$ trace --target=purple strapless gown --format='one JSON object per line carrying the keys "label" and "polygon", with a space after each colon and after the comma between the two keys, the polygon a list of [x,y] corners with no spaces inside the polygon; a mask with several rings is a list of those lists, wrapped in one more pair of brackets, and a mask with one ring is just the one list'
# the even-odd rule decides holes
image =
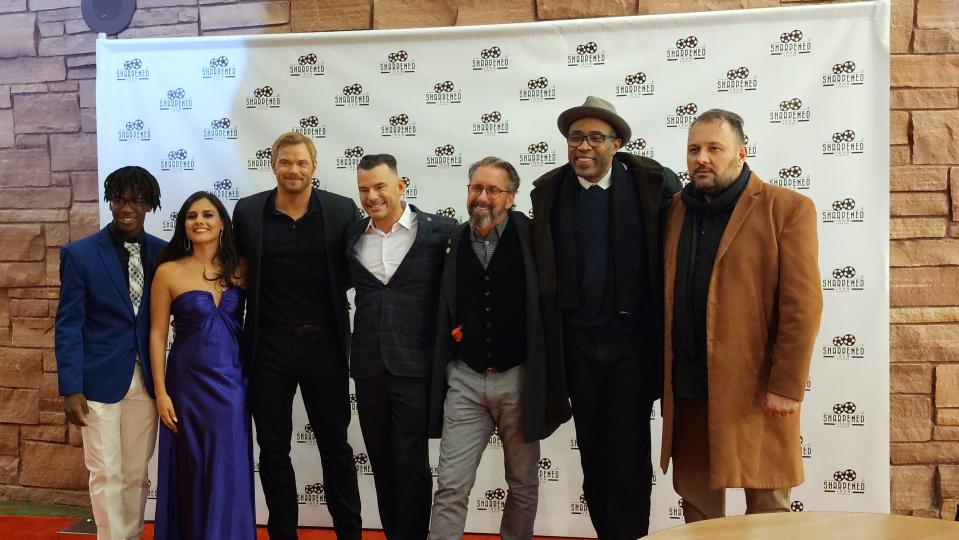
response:
{"label": "purple strapless gown", "polygon": [[209,291],[195,290],[183,293],[172,301],[171,310],[174,317],[175,338],[167,360],[166,383],[178,421],[176,434],[160,423],[158,466],[158,485],[155,538],[159,540],[209,540],[224,539],[253,540],[256,536],[250,405],[248,401],[248,377],[241,355],[239,341],[242,325],[245,291],[236,287],[225,290],[217,307]]}

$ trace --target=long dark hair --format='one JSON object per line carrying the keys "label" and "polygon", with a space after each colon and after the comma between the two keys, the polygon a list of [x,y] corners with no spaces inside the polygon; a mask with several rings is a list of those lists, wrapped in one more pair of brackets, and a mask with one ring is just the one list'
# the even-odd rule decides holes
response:
{"label": "long dark hair", "polygon": [[201,199],[206,199],[215,207],[223,224],[222,238],[215,258],[223,265],[222,272],[211,278],[204,275],[204,278],[210,281],[218,281],[225,286],[235,286],[238,277],[236,273],[239,261],[230,215],[218,197],[211,193],[204,191],[198,191],[189,196],[185,201],[177,214],[174,232],[170,241],[159,253],[156,260],[157,266],[165,262],[179,260],[192,254],[192,244],[188,250],[185,244],[186,237],[185,224],[186,214],[194,203]]}

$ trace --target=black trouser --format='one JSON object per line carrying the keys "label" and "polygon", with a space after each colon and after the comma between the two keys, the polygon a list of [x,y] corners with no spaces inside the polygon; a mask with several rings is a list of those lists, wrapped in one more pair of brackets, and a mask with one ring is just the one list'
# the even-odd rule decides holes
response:
{"label": "black trouser", "polygon": [[294,471],[290,457],[292,430],[292,406],[298,384],[320,455],[326,500],[338,539],[360,540],[361,536],[360,502],[353,451],[347,440],[347,429],[350,421],[349,386],[347,367],[339,355],[339,347],[335,334],[323,332],[307,335],[292,336],[278,331],[260,329],[252,380],[253,394],[253,413],[260,452],[260,476],[269,513],[267,529],[272,540],[297,539],[298,502]]}
{"label": "black trouser", "polygon": [[372,377],[355,379],[358,412],[362,432],[373,470],[379,513],[387,540],[424,540],[428,535],[433,485],[428,456],[428,422],[430,378],[399,377],[385,373]]}
{"label": "black trouser", "polygon": [[584,477],[583,489],[589,509],[589,515],[600,540],[619,540],[634,539],[648,534],[652,473],[650,450],[650,415],[656,383],[653,366],[655,347],[644,343],[641,332],[628,332],[615,336],[594,334],[588,330],[566,327],[565,332],[565,357],[567,381]]}

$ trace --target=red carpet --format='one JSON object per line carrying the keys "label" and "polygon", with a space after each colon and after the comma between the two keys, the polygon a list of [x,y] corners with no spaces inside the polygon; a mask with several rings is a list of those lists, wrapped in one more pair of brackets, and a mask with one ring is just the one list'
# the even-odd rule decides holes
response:
{"label": "red carpet", "polygon": [[[0,516],[0,539],[7,540],[77,540],[92,539],[94,536],[69,534],[58,534],[59,530],[76,522],[77,518],[26,517],[16,516]],[[335,533],[329,529],[308,528],[299,530],[299,536],[300,540],[335,540]],[[364,531],[362,538],[372,540],[381,540],[385,538],[381,531]],[[486,540],[498,538],[498,535],[490,535],[468,534],[463,537],[468,540]],[[147,524],[142,540],[153,540],[153,524]],[[257,536],[258,540],[269,540],[265,528],[259,527]]]}

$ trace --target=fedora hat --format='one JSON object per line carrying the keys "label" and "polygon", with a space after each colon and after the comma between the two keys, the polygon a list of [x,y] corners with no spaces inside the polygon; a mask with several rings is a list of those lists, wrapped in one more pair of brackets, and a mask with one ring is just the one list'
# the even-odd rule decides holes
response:
{"label": "fedora hat", "polygon": [[559,115],[557,123],[559,130],[565,138],[568,134],[570,125],[578,119],[591,117],[603,120],[610,124],[624,144],[630,140],[631,130],[626,121],[616,113],[615,107],[609,101],[593,96],[588,96],[582,105],[568,109]]}

